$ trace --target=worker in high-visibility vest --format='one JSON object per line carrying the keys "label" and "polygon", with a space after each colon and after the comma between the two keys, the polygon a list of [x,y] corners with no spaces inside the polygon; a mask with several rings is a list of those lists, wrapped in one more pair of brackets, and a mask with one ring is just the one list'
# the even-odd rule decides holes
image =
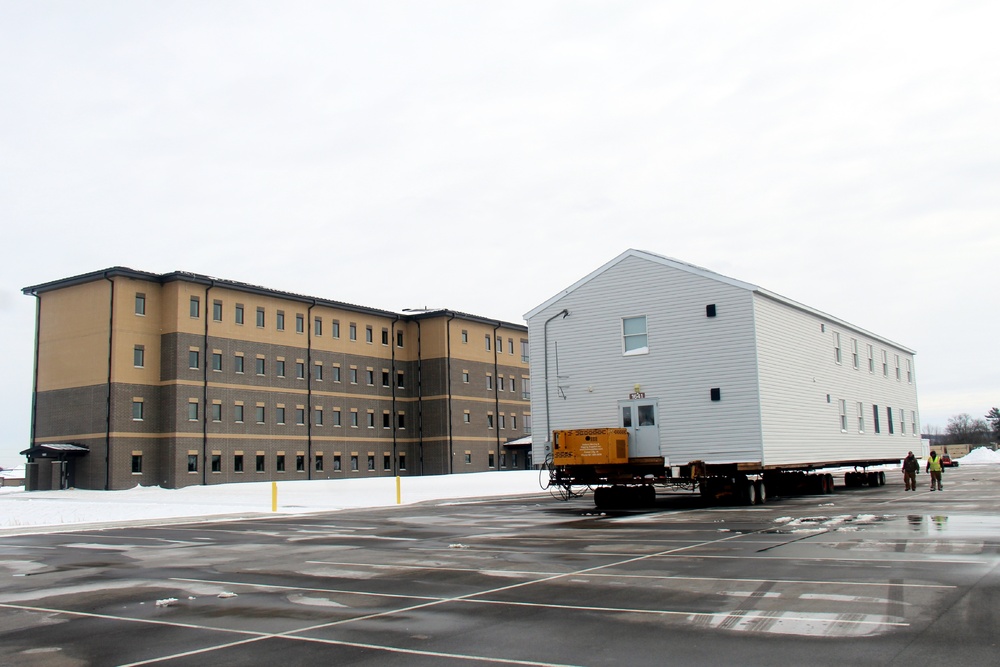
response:
{"label": "worker in high-visibility vest", "polygon": [[941,491],[942,489],[941,481],[942,477],[942,470],[943,470],[940,458],[935,451],[931,451],[926,464],[926,471],[930,473],[931,481],[931,485],[930,490],[934,492],[936,484],[936,490]]}

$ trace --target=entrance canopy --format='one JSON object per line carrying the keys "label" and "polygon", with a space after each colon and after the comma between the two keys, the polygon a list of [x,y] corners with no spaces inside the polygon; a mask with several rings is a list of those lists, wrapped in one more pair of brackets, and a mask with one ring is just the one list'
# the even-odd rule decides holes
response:
{"label": "entrance canopy", "polygon": [[20,452],[21,455],[26,456],[31,460],[44,458],[65,460],[66,459],[85,455],[89,452],[89,448],[85,446],[67,443],[48,443],[44,444],[39,444]]}
{"label": "entrance canopy", "polygon": [[511,448],[524,448],[531,447],[532,443],[532,436],[526,436],[521,438],[509,441],[503,444],[504,447]]}

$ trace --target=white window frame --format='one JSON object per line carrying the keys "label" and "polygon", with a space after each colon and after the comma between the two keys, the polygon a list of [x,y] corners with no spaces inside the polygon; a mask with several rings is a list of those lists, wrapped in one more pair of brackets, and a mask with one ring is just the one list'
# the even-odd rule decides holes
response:
{"label": "white window frame", "polygon": [[[623,356],[632,356],[648,354],[649,350],[648,343],[648,322],[647,315],[622,316],[621,321],[622,351]],[[626,332],[626,322],[642,320],[642,333],[635,332],[629,333]],[[629,337],[638,339],[641,335],[644,345],[639,345],[629,348]]]}

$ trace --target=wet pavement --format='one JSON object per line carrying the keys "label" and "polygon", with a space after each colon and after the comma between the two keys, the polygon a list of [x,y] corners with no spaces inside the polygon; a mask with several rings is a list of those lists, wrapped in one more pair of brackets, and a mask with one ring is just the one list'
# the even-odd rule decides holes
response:
{"label": "wet pavement", "polygon": [[564,502],[545,495],[486,501],[449,501],[387,509],[25,535],[0,530],[0,665],[241,665],[266,663],[361,665],[636,665],[705,664],[772,665],[997,665],[1000,659],[1000,467],[969,467],[946,471],[944,492],[927,491],[923,474],[919,492],[904,492],[900,473],[881,488],[837,489],[835,495],[772,499],[763,506],[705,508],[689,496],[661,495],[650,511],[596,511],[589,496]]}

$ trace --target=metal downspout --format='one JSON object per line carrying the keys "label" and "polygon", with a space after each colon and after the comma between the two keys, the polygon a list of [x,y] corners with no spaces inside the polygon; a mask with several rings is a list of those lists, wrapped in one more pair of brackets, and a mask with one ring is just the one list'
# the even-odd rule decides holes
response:
{"label": "metal downspout", "polygon": [[569,312],[566,308],[546,320],[543,326],[543,344],[544,366],[545,411],[546,421],[545,440],[542,442],[548,442],[551,437],[550,424],[550,411],[549,407],[550,403],[549,386],[548,342],[547,329],[550,322],[560,316],[564,318],[568,316]]}
{"label": "metal downspout", "polygon": [[423,438],[422,383],[422,355],[421,324],[419,318],[415,320],[417,327],[417,344],[418,348],[417,367],[417,376],[416,380],[417,388],[417,419],[418,441],[419,463],[419,473],[422,477],[424,473]]}
{"label": "metal downspout", "polygon": [[307,311],[306,325],[307,341],[306,375],[307,385],[307,404],[306,408],[307,430],[307,448],[306,459],[307,479],[311,481],[314,464],[313,455],[312,432],[314,417],[312,413],[313,409],[312,396],[312,377],[313,371],[311,351],[312,352],[311,342],[314,323],[312,320],[311,312],[317,303],[313,299]]}
{"label": "metal downspout", "polygon": [[446,322],[446,333],[447,353],[446,364],[447,398],[448,433],[449,469],[449,474],[454,474],[454,458],[453,437],[452,414],[452,389],[451,366],[451,357],[450,350],[451,346],[450,325],[452,320],[457,316],[452,312],[449,318]]}
{"label": "metal downspout", "polygon": [[398,314],[394,316],[390,328],[390,339],[389,341],[391,353],[390,374],[389,380],[391,389],[391,404],[390,425],[392,436],[392,467],[393,477],[399,474],[398,462],[397,421],[396,391],[397,387],[396,361],[395,348],[396,350],[395,327],[400,318]]}
{"label": "metal downspout", "polygon": [[32,393],[30,435],[30,446],[34,447],[36,443],[37,400],[38,386],[39,346],[40,318],[41,300],[37,292],[31,292],[36,299],[36,314],[35,321],[36,327],[34,345],[33,391]]}
{"label": "metal downspout", "polygon": [[202,313],[204,318],[204,327],[203,346],[204,354],[202,363],[203,369],[203,388],[201,417],[202,425],[202,485],[207,485],[208,475],[207,433],[208,425],[208,377],[210,360],[209,331],[210,312],[209,293],[216,281],[210,279],[210,283],[206,288],[204,294],[204,308]]}
{"label": "metal downspout", "polygon": [[110,283],[109,312],[108,355],[107,390],[106,415],[106,477],[105,490],[111,490],[111,444],[110,440],[111,426],[112,392],[112,376],[113,342],[114,302],[114,292],[115,284],[113,280],[108,277],[108,272],[104,272],[104,279]]}
{"label": "metal downspout", "polygon": [[498,357],[499,351],[497,348],[502,345],[502,341],[498,344],[496,340],[496,332],[501,327],[502,323],[498,321],[497,325],[493,329],[492,336],[493,340],[494,394],[494,398],[495,408],[494,413],[496,448],[495,456],[499,457],[500,449],[500,443],[501,437],[499,432],[500,428],[499,417],[499,384],[500,378],[498,364]]}

